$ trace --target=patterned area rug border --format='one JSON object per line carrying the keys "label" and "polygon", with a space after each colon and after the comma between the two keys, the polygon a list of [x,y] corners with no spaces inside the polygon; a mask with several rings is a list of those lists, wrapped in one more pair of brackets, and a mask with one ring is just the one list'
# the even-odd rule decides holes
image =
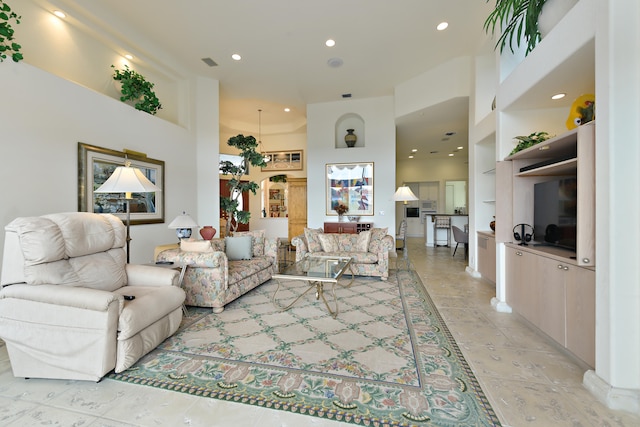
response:
{"label": "patterned area rug border", "polygon": [[[310,372],[289,368],[187,353],[171,350],[170,338],[128,370],[119,374],[112,373],[106,378],[199,396],[252,405],[360,425],[388,427],[431,426],[447,427],[462,426],[500,426],[500,422],[448,328],[415,271],[400,270],[389,278],[389,282],[397,281],[406,320],[413,326],[409,328],[412,349],[419,372],[419,387],[409,384],[391,384],[387,381],[375,381],[338,374]],[[176,336],[210,316],[217,316],[209,310],[190,307],[190,317],[185,318]]]}

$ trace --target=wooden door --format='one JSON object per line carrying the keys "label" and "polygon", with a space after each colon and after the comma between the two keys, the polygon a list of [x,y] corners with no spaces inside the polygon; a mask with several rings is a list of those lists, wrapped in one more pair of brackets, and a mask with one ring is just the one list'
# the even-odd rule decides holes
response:
{"label": "wooden door", "polygon": [[307,226],[307,182],[306,178],[288,178],[288,236],[289,242],[295,236],[303,234],[304,230]]}
{"label": "wooden door", "polygon": [[[228,180],[220,179],[219,184],[220,197],[230,197],[230,190],[227,184]],[[244,192],[242,195],[243,210],[249,211],[249,201],[248,192]],[[244,224],[240,223],[236,231],[249,231],[249,224]],[[227,218],[227,214],[221,210],[220,213],[220,218],[226,222]],[[223,232],[222,230],[220,234],[222,236]]]}

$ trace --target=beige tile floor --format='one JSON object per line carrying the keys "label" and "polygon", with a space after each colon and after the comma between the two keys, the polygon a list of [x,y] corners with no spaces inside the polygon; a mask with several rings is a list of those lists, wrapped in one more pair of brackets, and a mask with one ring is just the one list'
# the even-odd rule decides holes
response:
{"label": "beige tile floor", "polygon": [[[622,412],[611,411],[596,401],[581,385],[584,368],[547,338],[540,335],[516,315],[494,312],[489,303],[495,292],[491,284],[467,275],[462,251],[458,251],[454,259],[449,248],[425,248],[422,239],[408,239],[410,256],[413,266],[420,276],[489,398],[503,425],[516,427],[525,426],[640,426],[640,417]],[[279,411],[197,397],[179,393],[107,380],[101,383],[13,378],[5,347],[0,344],[0,426],[239,426],[269,427],[274,426],[345,426],[350,425]]]}

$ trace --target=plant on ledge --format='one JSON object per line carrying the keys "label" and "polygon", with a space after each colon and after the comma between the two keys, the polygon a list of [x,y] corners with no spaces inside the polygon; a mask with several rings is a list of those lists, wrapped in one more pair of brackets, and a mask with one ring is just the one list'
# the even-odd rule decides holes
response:
{"label": "plant on ledge", "polygon": [[0,62],[3,62],[7,57],[7,55],[11,55],[13,61],[18,62],[24,58],[21,52],[20,54],[21,45],[13,41],[14,30],[9,21],[14,20],[16,24],[20,24],[21,17],[11,10],[8,4],[1,0],[0,1]]}
{"label": "plant on ledge", "polygon": [[153,90],[154,84],[146,80],[144,76],[124,65],[124,70],[115,69],[115,65],[111,65],[114,70],[113,80],[121,82],[121,86],[120,90],[121,94],[120,100],[124,102],[129,101],[133,102],[136,109],[155,115],[162,107],[160,102]]}
{"label": "plant on ledge", "polygon": [[496,28],[503,28],[502,33],[497,42],[495,47],[500,46],[500,52],[504,51],[504,47],[508,44],[512,53],[514,52],[513,43],[515,38],[516,46],[519,46],[522,39],[526,40],[527,44],[526,55],[533,50],[541,38],[538,26],[538,18],[547,0],[496,0],[496,4],[494,9],[487,18],[484,24],[484,28],[487,33],[495,34]]}
{"label": "plant on ledge", "polygon": [[527,136],[517,136],[513,138],[519,141],[515,148],[511,151],[510,155],[514,154],[551,138],[551,136],[546,132],[536,132],[538,133],[533,133]]}
{"label": "plant on ledge", "polygon": [[240,165],[236,165],[230,161],[220,161],[220,170],[221,174],[232,177],[226,182],[229,189],[229,197],[220,196],[220,208],[223,212],[227,220],[225,228],[225,236],[230,236],[232,232],[236,231],[239,223],[247,224],[250,219],[250,211],[239,210],[239,200],[245,192],[250,191],[255,195],[259,185],[252,181],[241,181],[242,176],[248,174],[248,166],[262,167],[266,166],[263,155],[256,151],[258,144],[253,136],[245,136],[240,134],[229,139],[227,143],[230,147],[236,148],[240,150],[240,155],[243,159]]}

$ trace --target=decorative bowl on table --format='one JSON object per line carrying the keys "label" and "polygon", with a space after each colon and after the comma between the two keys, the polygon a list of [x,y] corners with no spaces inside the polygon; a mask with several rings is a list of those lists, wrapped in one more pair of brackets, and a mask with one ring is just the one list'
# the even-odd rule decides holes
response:
{"label": "decorative bowl on table", "polygon": [[354,222],[358,222],[360,218],[360,216],[348,216],[349,221]]}

